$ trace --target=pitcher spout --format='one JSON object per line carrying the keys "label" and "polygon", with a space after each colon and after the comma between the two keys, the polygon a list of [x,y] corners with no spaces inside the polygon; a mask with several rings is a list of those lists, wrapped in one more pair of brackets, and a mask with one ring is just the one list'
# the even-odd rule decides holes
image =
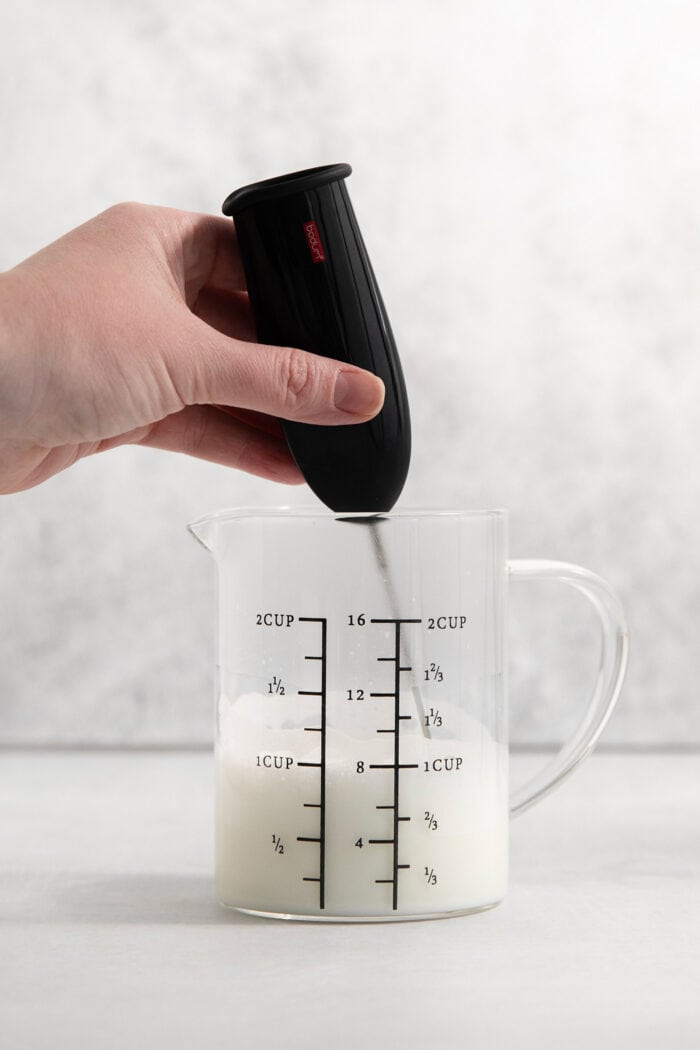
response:
{"label": "pitcher spout", "polygon": [[187,524],[187,529],[192,536],[211,554],[215,556],[215,543],[217,528],[216,516],[210,515]]}
{"label": "pitcher spout", "polygon": [[291,514],[298,515],[318,516],[318,511],[314,509],[307,511],[301,508],[293,512],[290,507],[264,508],[246,507],[244,508],[226,508],[207,515],[188,524],[187,528],[191,535],[211,554],[217,559],[225,556],[230,547],[235,526],[260,517],[262,523],[272,518],[288,519]]}

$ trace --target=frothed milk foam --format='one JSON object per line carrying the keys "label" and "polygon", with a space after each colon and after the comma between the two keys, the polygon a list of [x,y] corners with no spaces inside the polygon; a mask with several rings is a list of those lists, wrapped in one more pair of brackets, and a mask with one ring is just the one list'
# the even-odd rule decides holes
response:
{"label": "frothed milk foam", "polygon": [[[311,722],[303,714],[291,720],[267,697],[252,692],[235,698],[220,697],[216,798],[216,883],[221,902],[244,909],[304,916],[395,917],[477,909],[498,903],[506,893],[508,855],[507,748],[494,740],[483,725],[451,704],[441,705],[449,714],[450,736],[428,735],[414,729],[400,734],[399,821],[394,824],[394,769],[370,767],[393,763],[393,738],[366,726],[363,714],[344,705],[341,698],[329,696],[329,709],[346,713],[329,722],[326,734],[324,911],[319,906],[320,843],[309,841],[319,837],[320,769],[298,763],[319,763],[322,749],[317,734],[303,730]],[[398,862],[395,910],[393,904],[394,862]],[[398,850],[393,843],[395,826],[398,830]],[[285,711],[295,709],[285,697]]]}

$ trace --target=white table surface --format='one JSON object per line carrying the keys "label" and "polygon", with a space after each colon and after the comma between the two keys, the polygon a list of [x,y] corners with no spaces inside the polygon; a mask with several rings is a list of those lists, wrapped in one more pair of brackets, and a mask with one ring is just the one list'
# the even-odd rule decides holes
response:
{"label": "white table surface", "polygon": [[[244,916],[218,907],[212,893],[212,758],[197,752],[5,752],[0,752],[0,1048],[176,1048],[241,1047],[264,1048],[517,1048],[697,1048],[700,1044],[700,754],[596,755],[555,794],[512,824],[511,892],[501,907],[483,914],[429,922],[362,925],[286,923]],[[514,756],[513,781],[540,757]]]}

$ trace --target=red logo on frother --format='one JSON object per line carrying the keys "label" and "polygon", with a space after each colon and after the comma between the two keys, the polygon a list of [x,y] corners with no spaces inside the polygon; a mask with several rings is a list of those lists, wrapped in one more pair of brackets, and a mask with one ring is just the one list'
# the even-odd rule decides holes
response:
{"label": "red logo on frother", "polygon": [[312,219],[304,224],[304,231],[311,256],[314,263],[323,262],[326,258],[316,224]]}

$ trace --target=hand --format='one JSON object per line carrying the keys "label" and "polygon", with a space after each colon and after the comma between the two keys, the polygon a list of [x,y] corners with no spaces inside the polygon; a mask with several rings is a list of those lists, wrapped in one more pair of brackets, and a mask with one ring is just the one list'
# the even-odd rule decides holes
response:
{"label": "hand", "polygon": [[257,344],[232,222],[222,218],[136,204],[118,204],[0,276],[0,493],[16,492],[34,486],[87,455],[128,443],[183,452],[280,482],[297,484],[304,481],[288,450],[277,417],[326,425],[362,422],[374,417],[383,404],[383,385],[377,377],[358,368],[299,350]]}

